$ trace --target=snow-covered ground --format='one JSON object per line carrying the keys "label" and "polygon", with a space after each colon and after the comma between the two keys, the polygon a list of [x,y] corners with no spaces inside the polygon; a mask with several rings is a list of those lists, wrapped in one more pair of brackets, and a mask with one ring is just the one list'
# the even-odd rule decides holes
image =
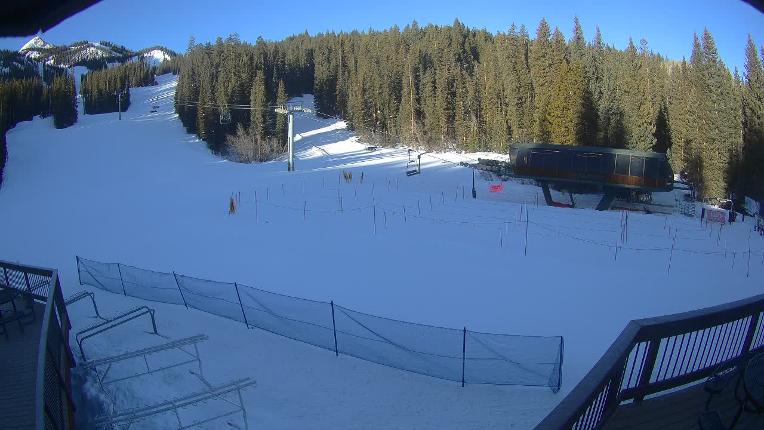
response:
{"label": "snow-covered ground", "polygon": [[[215,384],[250,375],[258,384],[244,393],[252,428],[531,428],[586,374],[629,320],[709,306],[761,293],[764,276],[764,243],[748,223],[709,227],[685,216],[629,213],[628,241],[622,244],[622,213],[545,207],[539,188],[509,181],[501,193],[488,193],[490,182],[477,175],[478,199],[471,199],[472,171],[454,163],[477,159],[477,154],[436,154],[423,156],[422,174],[408,178],[406,149],[369,150],[339,121],[297,114],[297,172],[287,172],[284,160],[256,165],[235,164],[211,155],[203,142],[185,132],[172,109],[176,78],[161,76],[157,87],[131,89],[131,107],[119,122],[116,113],[81,117],[75,126],[55,131],[50,118],[21,123],[8,133],[9,158],[0,195],[0,259],[59,269],[66,296],[85,288],[78,285],[74,255],[221,281],[234,281],[289,295],[334,302],[359,311],[412,322],[506,334],[565,336],[565,356],[562,392],[554,394],[545,388],[458,385],[342,356],[180,306],[148,303],[94,289],[102,314],[112,315],[143,303],[155,308],[160,337],[148,333],[147,321],[136,320],[88,344],[89,357],[102,357],[203,332],[211,339],[199,346],[206,378]],[[120,409],[175,397],[200,389],[201,383],[186,371],[177,369],[121,384],[118,397]],[[92,311],[81,301],[70,308],[75,331],[94,323]],[[238,214],[228,215],[229,196],[242,193]],[[342,170],[353,171],[353,183],[342,180]],[[597,203],[595,196],[576,199],[577,204]],[[671,203],[675,196],[669,194],[657,198]],[[377,211],[375,230],[372,207]]]}

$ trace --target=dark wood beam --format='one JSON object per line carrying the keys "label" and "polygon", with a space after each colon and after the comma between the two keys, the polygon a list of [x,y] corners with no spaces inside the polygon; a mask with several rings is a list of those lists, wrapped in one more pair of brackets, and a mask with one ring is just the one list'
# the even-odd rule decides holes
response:
{"label": "dark wood beam", "polygon": [[0,36],[4,37],[17,36],[27,36],[34,35],[41,31],[47,31],[67,18],[91,6],[101,0],[4,0],[0,9]]}

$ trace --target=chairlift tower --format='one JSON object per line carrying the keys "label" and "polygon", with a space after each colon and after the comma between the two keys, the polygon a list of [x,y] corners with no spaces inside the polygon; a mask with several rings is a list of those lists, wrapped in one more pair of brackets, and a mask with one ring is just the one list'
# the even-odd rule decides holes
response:
{"label": "chairlift tower", "polygon": [[121,120],[121,108],[122,96],[123,92],[118,90],[118,91],[114,92],[118,99],[118,119]]}
{"label": "chairlift tower", "polygon": [[313,109],[306,108],[301,105],[281,105],[274,109],[276,113],[287,115],[288,121],[287,146],[288,146],[288,171],[294,171],[294,119],[294,112],[297,111],[309,113],[313,113]]}

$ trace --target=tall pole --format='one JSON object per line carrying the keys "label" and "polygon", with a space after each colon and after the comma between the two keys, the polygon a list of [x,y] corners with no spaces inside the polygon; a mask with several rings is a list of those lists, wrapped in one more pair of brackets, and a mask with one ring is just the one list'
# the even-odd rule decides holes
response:
{"label": "tall pole", "polygon": [[288,165],[288,171],[294,171],[294,151],[293,144],[294,146],[293,126],[294,116],[291,110],[288,113],[288,133],[287,137],[288,141],[288,158],[289,156]]}
{"label": "tall pole", "polygon": [[118,110],[119,114],[118,115],[118,119],[121,120],[121,99],[122,93],[120,92],[118,92]]}

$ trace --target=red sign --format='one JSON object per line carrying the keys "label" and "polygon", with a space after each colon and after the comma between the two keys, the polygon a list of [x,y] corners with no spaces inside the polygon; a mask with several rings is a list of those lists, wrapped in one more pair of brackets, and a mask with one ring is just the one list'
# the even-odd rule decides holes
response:
{"label": "red sign", "polygon": [[504,188],[504,184],[502,183],[498,184],[491,184],[489,187],[489,191],[493,193],[495,193],[502,192]]}
{"label": "red sign", "polygon": [[722,224],[725,224],[728,216],[726,210],[707,208],[705,214],[707,222],[714,222]]}

